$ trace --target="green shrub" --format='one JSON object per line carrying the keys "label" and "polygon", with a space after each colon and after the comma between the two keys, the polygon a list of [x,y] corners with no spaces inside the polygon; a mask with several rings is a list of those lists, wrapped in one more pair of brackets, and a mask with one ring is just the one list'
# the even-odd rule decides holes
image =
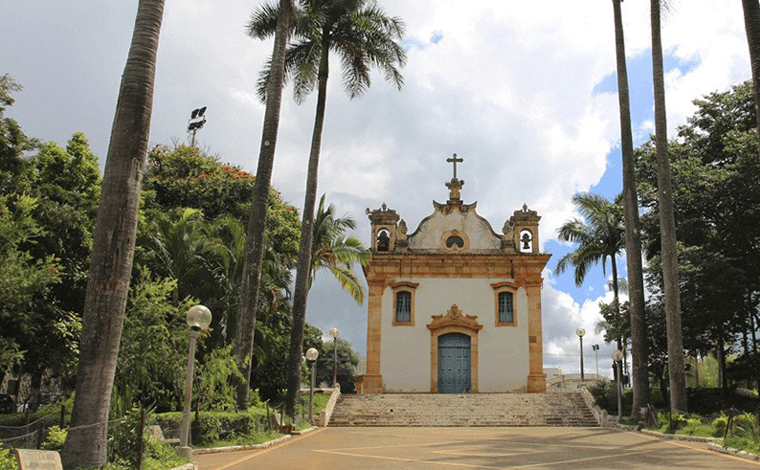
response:
{"label": "green shrub", "polygon": [[58,426],[52,426],[49,430],[47,437],[40,447],[44,450],[53,450],[58,451],[62,450],[67,434],[67,430],[62,429]]}
{"label": "green shrub", "polygon": [[721,414],[710,423],[714,430],[713,436],[722,438],[725,434],[726,427],[728,423],[728,417],[725,413],[721,412]]}
{"label": "green shrub", "polygon": [[11,454],[10,450],[4,448],[0,442],[0,470],[17,470],[18,468],[17,459]]}
{"label": "green shrub", "polygon": [[[259,409],[252,409],[248,412],[201,412],[199,436],[194,440],[194,444],[200,445],[224,438],[228,438],[238,435],[247,435],[262,431],[265,427],[266,419],[266,412]],[[182,419],[182,412],[171,412],[154,415],[156,424],[160,425],[166,437],[178,437]],[[191,428],[195,419],[193,415]]]}
{"label": "green shrub", "polygon": [[[137,462],[137,449],[138,439],[137,432],[140,422],[140,409],[133,409],[119,421],[111,421],[115,424],[109,429],[108,452],[108,461],[133,467],[134,468]],[[147,442],[146,433],[142,437],[144,443]],[[146,424],[148,420],[146,415]]]}
{"label": "green shrub", "polygon": [[731,434],[737,437],[750,439],[756,442],[760,441],[760,427],[758,424],[757,417],[749,412],[735,416],[733,419],[733,429],[731,430]]}

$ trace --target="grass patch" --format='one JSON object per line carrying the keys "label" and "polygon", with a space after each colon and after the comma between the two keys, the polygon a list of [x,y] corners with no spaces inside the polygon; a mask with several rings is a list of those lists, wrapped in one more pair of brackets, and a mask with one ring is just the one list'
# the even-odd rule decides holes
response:
{"label": "grass patch", "polygon": [[745,451],[756,454],[760,454],[760,444],[756,441],[750,438],[746,437],[732,436],[728,436],[723,442],[723,446]]}
{"label": "grass patch", "polygon": [[274,431],[265,432],[267,431],[253,434],[232,436],[224,439],[218,439],[202,445],[198,448],[211,448],[233,446],[252,445],[261,444],[281,437],[284,435]]}

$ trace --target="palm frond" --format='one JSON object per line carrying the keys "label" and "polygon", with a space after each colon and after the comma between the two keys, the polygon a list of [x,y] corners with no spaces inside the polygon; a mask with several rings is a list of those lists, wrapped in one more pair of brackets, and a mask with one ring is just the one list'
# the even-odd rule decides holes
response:
{"label": "palm frond", "polygon": [[364,290],[362,285],[352,270],[338,266],[329,266],[328,269],[340,283],[342,288],[348,292],[357,303],[362,306],[364,297]]}
{"label": "palm frond", "polygon": [[249,36],[256,39],[265,39],[274,35],[276,29],[277,21],[279,14],[279,8],[278,4],[269,3],[265,3],[252,13],[250,20],[246,25],[246,31]]}

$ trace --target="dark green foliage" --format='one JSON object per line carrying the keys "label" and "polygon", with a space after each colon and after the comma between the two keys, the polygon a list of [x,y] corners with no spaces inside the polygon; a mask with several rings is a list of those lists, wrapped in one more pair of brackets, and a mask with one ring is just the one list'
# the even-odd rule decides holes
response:
{"label": "dark green foliage", "polygon": [[[751,311],[756,317],[760,298],[760,234],[757,229],[760,224],[760,148],[754,128],[755,118],[750,83],[743,83],[724,93],[713,93],[695,102],[697,110],[685,126],[679,128],[678,138],[669,144],[678,247],[678,255],[685,350],[703,355],[716,346],[724,348],[727,355],[736,339],[751,329]],[[652,141],[637,149],[637,180],[645,212],[642,216],[643,239],[649,262],[647,281],[651,295],[648,308],[656,315],[662,315],[662,285],[655,148]]]}
{"label": "dark green foliage", "polygon": [[3,325],[0,335],[0,371],[21,362],[28,351],[29,346],[44,338],[57,335],[57,331],[53,329],[53,322],[41,315],[46,299],[50,294],[53,285],[61,281],[60,272],[61,268],[54,256],[50,255],[43,258],[35,258],[27,251],[23,249],[23,245],[32,243],[45,233],[31,215],[37,205],[37,200],[27,196],[0,196],[0,267],[0,321]]}
{"label": "dark green foliage", "polygon": [[[617,416],[617,403],[616,386],[614,382],[608,381],[601,381],[589,387],[588,390],[594,398],[597,405],[601,408],[607,411],[611,416]],[[623,409],[622,416],[630,416],[632,404],[632,390],[628,389],[623,391],[622,400]]]}
{"label": "dark green foliage", "polygon": [[[227,438],[237,435],[249,435],[266,430],[266,411],[259,408],[253,407],[247,412],[200,412],[200,438],[193,445],[202,445],[223,438]],[[182,418],[182,412],[155,414],[155,423],[160,425],[166,438],[178,437]]]}
{"label": "dark green foliage", "polygon": [[156,406],[158,410],[172,410],[177,408],[182,402],[188,342],[188,330],[185,320],[185,311],[194,303],[192,298],[186,298],[178,305],[172,304],[172,294],[177,282],[166,278],[157,278],[144,267],[140,267],[132,284],[128,300],[115,381],[115,391],[125,402],[127,409],[134,403]]}
{"label": "dark green foliage", "polygon": [[[338,339],[337,344],[337,355],[338,361],[337,376],[337,380],[341,388],[341,393],[345,393],[350,394],[355,393],[355,376],[356,368],[359,363],[359,356],[356,352],[352,350],[351,345],[348,341],[342,339]],[[317,383],[322,383],[330,386],[333,380],[334,354],[333,342],[328,340],[321,345],[317,378]]]}
{"label": "dark green foliage", "polygon": [[701,415],[712,415],[729,409],[733,407],[738,410],[748,412],[754,412],[760,408],[760,400],[756,398],[750,398],[734,393],[733,389],[725,393],[719,388],[687,389],[690,410]]}
{"label": "dark green foliage", "polygon": [[[255,181],[255,177],[235,166],[224,164],[216,157],[201,154],[197,148],[182,146],[171,149],[165,146],[156,146],[149,153],[143,184],[144,201],[143,210],[147,212],[181,208],[194,208],[202,211],[206,220],[212,221],[223,215],[231,215],[245,226],[250,209],[250,201]],[[299,226],[298,215],[294,208],[282,200],[280,193],[270,188],[269,209],[266,237],[267,241],[276,252],[287,257],[282,261],[291,266],[297,256]]]}

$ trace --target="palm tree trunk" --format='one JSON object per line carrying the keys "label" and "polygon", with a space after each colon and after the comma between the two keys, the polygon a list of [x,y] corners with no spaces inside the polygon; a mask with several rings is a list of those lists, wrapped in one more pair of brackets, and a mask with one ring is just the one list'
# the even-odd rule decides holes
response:
{"label": "palm tree trunk", "polygon": [[756,0],[742,0],[744,14],[745,26],[750,55],[756,119],[756,130],[760,138],[760,3]]}
{"label": "palm tree trunk", "polygon": [[285,53],[292,20],[292,0],[280,0],[279,14],[275,35],[275,43],[272,57],[271,74],[267,89],[265,113],[256,179],[252,197],[252,205],[248,225],[244,264],[241,284],[240,305],[236,331],[235,352],[238,364],[244,379],[237,383],[237,404],[239,409],[248,410],[252,356],[260,285],[269,195],[279,123],[285,64]]}
{"label": "palm tree trunk", "polygon": [[106,463],[106,444],[109,407],[131,273],[136,232],[142,174],[148,145],[158,45],[164,7],[164,0],[140,0],[131,45],[123,74],[109,146],[95,231],[85,302],[75,397],[71,424],[62,453],[62,459],[66,468],[87,467],[100,467]]}
{"label": "palm tree trunk", "polygon": [[670,402],[671,412],[677,411],[688,412],[685,383],[681,314],[678,262],[677,257],[676,236],[668,151],[666,110],[665,103],[664,73],[661,38],[660,11],[660,0],[651,0],[651,23],[655,113],[655,128],[658,175],[659,214],[661,237],[661,247],[668,350],[668,366],[670,386]]}
{"label": "palm tree trunk", "polygon": [[[613,292],[614,299],[613,299],[615,310],[616,319],[620,318],[619,288],[618,279],[617,262],[616,261],[614,253],[611,257],[611,264],[613,280],[612,282]],[[616,340],[617,344],[617,349],[624,353],[623,336],[618,336]],[[627,361],[624,360],[625,369],[627,374]],[[621,378],[621,384],[622,382],[622,376]]]}
{"label": "palm tree trunk", "polygon": [[631,340],[633,399],[632,413],[649,403],[648,347],[644,303],[643,272],[641,256],[641,245],[637,190],[635,179],[629,91],[624,38],[620,0],[612,0],[614,10],[616,45],[618,87],[620,114],[622,157],[623,165],[623,187],[626,257],[628,276],[629,302],[629,310],[631,325]]}
{"label": "palm tree trunk", "polygon": [[295,288],[293,299],[293,320],[288,362],[288,377],[286,401],[286,415],[293,416],[295,404],[301,383],[301,373],[306,307],[311,266],[314,215],[317,192],[318,168],[325,111],[327,89],[328,71],[329,41],[326,30],[323,35],[323,43],[320,64],[319,74],[317,106],[308,167],[305,199],[303,211],[300,243]]}

